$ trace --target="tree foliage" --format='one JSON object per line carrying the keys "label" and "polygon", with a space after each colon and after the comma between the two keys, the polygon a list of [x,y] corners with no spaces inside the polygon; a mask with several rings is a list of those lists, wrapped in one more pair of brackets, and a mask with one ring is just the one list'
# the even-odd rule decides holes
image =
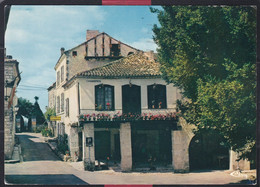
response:
{"label": "tree foliage", "polygon": [[33,111],[33,104],[28,100],[21,97],[19,98],[18,99],[18,104],[19,106],[18,115],[22,115],[26,117],[27,118],[31,118]]}
{"label": "tree foliage", "polygon": [[34,108],[33,112],[33,116],[37,117],[36,118],[37,124],[42,124],[46,122],[44,121],[46,121],[43,113],[42,110],[41,110],[39,105],[38,102],[39,97],[35,96],[34,98],[35,98]]}
{"label": "tree foliage", "polygon": [[36,95],[35,100],[36,100],[34,104],[33,104],[28,100],[20,97],[19,99],[18,97],[18,104],[19,106],[18,115],[22,115],[29,119],[29,121],[30,121],[32,117],[36,117],[37,124],[43,124],[45,122],[45,118],[39,105],[37,101],[39,99]]}
{"label": "tree foliage", "polygon": [[221,133],[227,140],[232,149],[242,152],[244,157],[255,157],[255,143],[256,137],[255,133],[256,113],[256,68],[255,64],[256,58],[256,9],[253,7],[199,7],[191,6],[187,7],[175,6],[166,6],[161,10],[152,8],[151,11],[157,14],[160,26],[154,25],[153,29],[154,35],[154,39],[158,46],[158,59],[161,64],[161,70],[165,80],[181,89],[186,101],[178,102],[179,108],[184,118],[191,123],[197,125],[199,131],[206,128],[214,129]]}
{"label": "tree foliage", "polygon": [[52,116],[56,116],[56,113],[54,108],[47,107],[47,109],[45,113],[44,112],[45,119],[49,120],[50,122],[50,117]]}

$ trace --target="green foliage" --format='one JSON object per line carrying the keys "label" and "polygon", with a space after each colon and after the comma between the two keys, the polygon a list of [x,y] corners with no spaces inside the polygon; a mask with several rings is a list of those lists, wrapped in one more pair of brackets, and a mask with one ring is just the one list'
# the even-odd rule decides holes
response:
{"label": "green foliage", "polygon": [[36,117],[37,124],[43,124],[45,122],[45,118],[39,105],[37,101],[40,98],[36,96],[35,97],[36,100],[34,104],[32,104],[29,100],[22,98],[18,98],[18,104],[19,106],[18,115],[22,115],[28,118]]}
{"label": "green foliage", "polygon": [[20,97],[19,99],[18,97],[18,104],[19,106],[18,115],[22,115],[28,118],[30,118],[32,114],[33,110],[33,104],[28,100]]}
{"label": "green foliage", "polygon": [[39,126],[36,126],[35,130],[34,128],[33,131],[35,133],[41,133],[43,129],[44,130],[46,127],[43,125]]}
{"label": "green foliage", "polygon": [[45,122],[46,121],[44,116],[42,110],[41,110],[37,100],[40,98],[36,96],[35,97],[34,109],[32,115],[36,117],[37,124],[44,124]]}
{"label": "green foliage", "polygon": [[256,85],[256,9],[253,7],[195,7],[167,6],[160,10],[151,8],[151,11],[157,14],[160,26],[154,25],[153,31],[155,41],[159,47],[158,52],[158,58],[161,65],[161,70],[165,80],[181,89],[186,100],[177,102],[178,106],[184,118],[191,123],[197,125],[199,131],[206,128],[211,128],[216,130],[224,136],[232,149],[242,152],[242,156],[254,159],[255,155],[255,143],[256,137],[255,133],[256,111],[255,97]]}
{"label": "green foliage", "polygon": [[67,134],[64,134],[64,136],[60,135],[60,140],[57,147],[58,151],[59,151],[63,154],[66,154],[66,150],[67,152],[69,150],[68,145],[68,138]]}
{"label": "green foliage", "polygon": [[41,130],[42,136],[47,137],[53,137],[53,135],[52,130],[48,128],[45,128]]}
{"label": "green foliage", "polygon": [[47,109],[45,113],[44,114],[46,120],[50,121],[50,117],[52,116],[56,116],[56,113],[54,108],[47,107]]}

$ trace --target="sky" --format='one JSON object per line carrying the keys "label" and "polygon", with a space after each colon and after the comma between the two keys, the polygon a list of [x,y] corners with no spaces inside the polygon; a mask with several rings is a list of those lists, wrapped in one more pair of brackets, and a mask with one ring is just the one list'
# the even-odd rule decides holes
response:
{"label": "sky", "polygon": [[6,54],[11,56],[19,62],[19,69],[21,73],[21,81],[17,89],[17,96],[27,99],[33,103],[35,102],[34,97],[39,96],[38,102],[43,112],[45,112],[45,107],[48,106],[48,93],[47,88],[53,84],[56,80],[54,67],[60,56],[60,48],[64,47],[66,51],[82,43],[86,40],[86,30],[98,30],[101,32],[105,32],[111,36],[131,46],[145,51],[152,50],[156,51],[157,47],[152,38],[153,35],[152,28],[154,24],[158,24],[157,15],[150,12],[149,6],[12,6],[5,35],[5,42]]}

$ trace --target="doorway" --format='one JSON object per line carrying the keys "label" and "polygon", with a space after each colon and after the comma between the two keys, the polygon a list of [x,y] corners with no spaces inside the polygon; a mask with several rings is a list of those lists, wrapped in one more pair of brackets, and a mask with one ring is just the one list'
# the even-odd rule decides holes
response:
{"label": "doorway", "polygon": [[110,147],[110,132],[108,131],[95,131],[94,134],[94,139],[95,145],[94,143],[95,149],[95,159],[98,160],[106,160],[108,156],[110,158],[111,156]]}
{"label": "doorway", "polygon": [[191,170],[209,170],[224,169],[228,169],[229,167],[229,149],[224,138],[216,132],[208,130],[201,133],[196,134],[192,139],[190,143],[189,150],[190,171]]}
{"label": "doorway", "polygon": [[141,99],[140,86],[129,84],[131,85],[126,85],[122,86],[122,104],[123,114],[130,114],[128,113],[135,114],[140,114],[141,112]]}
{"label": "doorway", "polygon": [[79,132],[78,135],[79,148],[79,152],[78,159],[80,161],[82,161],[82,151],[83,153],[82,148],[82,132]]}

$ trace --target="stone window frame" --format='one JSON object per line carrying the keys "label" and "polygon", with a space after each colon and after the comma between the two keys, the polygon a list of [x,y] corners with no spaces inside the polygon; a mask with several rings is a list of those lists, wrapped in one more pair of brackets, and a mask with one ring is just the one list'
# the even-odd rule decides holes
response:
{"label": "stone window frame", "polygon": [[166,89],[166,85],[158,84],[147,85],[147,93],[148,105],[148,109],[167,109],[167,98]]}
{"label": "stone window frame", "polygon": [[[106,84],[100,84],[95,86],[95,110],[98,111],[114,111],[115,106],[114,91],[114,86]],[[107,105],[108,102],[111,105]]]}
{"label": "stone window frame", "polygon": [[61,112],[64,112],[64,93],[62,93],[61,96]]}

